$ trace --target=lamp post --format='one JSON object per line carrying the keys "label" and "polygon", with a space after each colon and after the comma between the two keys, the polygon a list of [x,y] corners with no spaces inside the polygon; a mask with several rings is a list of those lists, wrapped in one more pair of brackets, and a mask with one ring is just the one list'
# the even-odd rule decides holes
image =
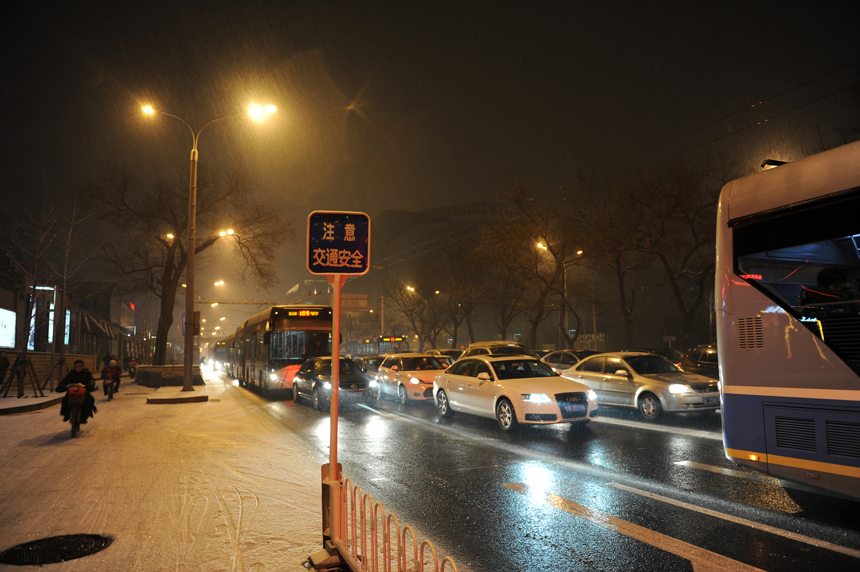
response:
{"label": "lamp post", "polygon": [[[184,337],[184,358],[183,391],[193,391],[193,376],[194,320],[194,266],[196,243],[196,195],[197,183],[198,141],[201,133],[209,124],[243,115],[239,113],[213,119],[206,123],[197,131],[185,120],[177,115],[156,109],[149,105],[141,107],[145,114],[151,115],[157,112],[164,115],[178,119],[188,127],[192,135],[192,148],[190,156],[190,168],[187,260],[186,265],[186,305],[184,324],[185,328]],[[264,120],[267,115],[276,111],[276,107],[272,105],[261,106],[256,104],[250,104],[248,111],[249,116],[254,120],[260,122]]]}

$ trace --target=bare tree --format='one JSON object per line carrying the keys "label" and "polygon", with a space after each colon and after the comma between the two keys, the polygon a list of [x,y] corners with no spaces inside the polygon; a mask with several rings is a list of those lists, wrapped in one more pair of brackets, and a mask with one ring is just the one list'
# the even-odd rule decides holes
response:
{"label": "bare tree", "polygon": [[647,207],[648,196],[641,193],[642,186],[635,175],[619,180],[608,181],[603,186],[583,177],[576,180],[569,190],[568,197],[572,211],[571,223],[580,228],[584,244],[583,249],[596,268],[604,268],[610,271],[616,284],[618,306],[625,325],[625,340],[627,347],[633,346],[634,313],[640,288],[630,283],[635,271],[652,260],[654,256],[641,247],[642,236],[633,230],[638,228],[641,214]]}
{"label": "bare tree", "polygon": [[[188,260],[185,237],[188,230],[187,183],[183,174],[172,184],[160,178],[148,185],[142,184],[126,169],[115,167],[106,170],[101,180],[83,186],[84,195],[98,220],[109,226],[111,240],[103,256],[128,292],[148,292],[160,299],[160,311],[156,333],[156,346],[153,364],[163,364],[166,356],[167,337],[173,321],[173,313]],[[242,173],[225,174],[215,171],[201,171],[198,183],[196,256],[203,254],[223,237],[218,232],[229,228],[235,232],[227,238],[233,248],[239,280],[250,279],[262,287],[268,287],[275,279],[275,254],[279,246],[296,235],[293,226],[282,218],[278,211],[250,191]]]}
{"label": "bare tree", "polygon": [[404,317],[412,330],[420,339],[421,349],[428,343],[435,347],[437,337],[449,320],[448,301],[441,291],[441,281],[438,277],[444,272],[444,261],[435,256],[425,255],[415,260],[406,282],[394,280],[385,283],[384,288],[386,299],[397,308]]}

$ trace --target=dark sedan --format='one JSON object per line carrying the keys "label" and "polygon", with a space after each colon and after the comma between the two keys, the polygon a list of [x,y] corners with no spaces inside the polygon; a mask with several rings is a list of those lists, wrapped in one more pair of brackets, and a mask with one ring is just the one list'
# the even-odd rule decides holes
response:
{"label": "dark sedan", "polygon": [[[296,402],[306,398],[310,400],[315,408],[322,411],[330,407],[332,384],[332,357],[318,357],[307,360],[298,371],[294,378],[294,396]],[[347,358],[340,358],[339,363],[339,402],[345,405],[361,402],[370,403],[374,402],[373,395],[376,382],[370,379],[355,362]]]}

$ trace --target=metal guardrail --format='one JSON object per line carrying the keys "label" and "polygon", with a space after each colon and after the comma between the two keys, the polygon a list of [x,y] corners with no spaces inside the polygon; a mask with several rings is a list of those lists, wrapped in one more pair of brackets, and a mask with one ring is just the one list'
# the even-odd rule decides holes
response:
{"label": "metal guardrail", "polygon": [[[374,503],[369,494],[362,492],[359,486],[354,486],[350,479],[346,479],[341,489],[340,529],[344,535],[344,539],[333,539],[332,542],[349,565],[353,572],[393,572],[395,562],[397,572],[444,572],[449,571],[458,572],[457,566],[450,557],[438,558],[435,548],[429,540],[424,540],[419,544],[412,526],[406,526],[401,529],[399,521],[393,513],[386,514],[384,507],[379,503]],[[382,543],[378,542],[380,530],[382,530]],[[410,544],[412,549],[410,560],[408,548]],[[391,554],[396,547],[396,554]]]}

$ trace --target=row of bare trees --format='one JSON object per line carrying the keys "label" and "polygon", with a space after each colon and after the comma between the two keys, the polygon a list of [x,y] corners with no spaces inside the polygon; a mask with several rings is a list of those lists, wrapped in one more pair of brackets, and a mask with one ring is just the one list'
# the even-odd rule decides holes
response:
{"label": "row of bare trees", "polygon": [[[639,308],[654,301],[655,291],[675,307],[675,334],[681,347],[685,347],[696,326],[695,318],[706,305],[713,281],[716,204],[721,186],[735,176],[724,162],[710,169],[679,166],[598,182],[593,178],[580,178],[564,189],[547,190],[526,179],[510,181],[500,196],[507,208],[484,222],[480,230],[416,258],[409,269],[386,283],[385,294],[423,344],[437,345],[437,337],[444,332],[458,343],[460,329],[466,325],[469,341],[475,341],[472,319],[479,305],[491,310],[500,339],[508,339],[509,328],[516,317],[527,322],[529,331],[527,342],[536,347],[539,326],[549,318],[557,319],[559,341],[570,348],[595,310],[594,283],[612,284],[601,293],[599,302],[622,321],[625,348],[635,346]],[[649,299],[643,299],[642,281],[646,273],[651,283]]]}
{"label": "row of bare trees", "polygon": [[[33,309],[39,302],[34,296],[46,296],[48,291],[39,289],[39,285],[59,286],[60,292],[70,294],[80,283],[98,281],[103,289],[156,302],[158,319],[153,364],[164,364],[168,339],[187,264],[188,184],[185,174],[170,181],[160,178],[143,182],[127,169],[112,167],[105,170],[100,178],[80,185],[64,197],[53,197],[46,191],[38,208],[10,213],[10,222],[3,232],[6,254],[25,277],[27,288],[33,292],[25,314],[31,318],[24,335],[35,327]],[[196,255],[204,265],[211,248],[221,240],[229,242],[232,252],[218,254],[230,257],[229,265],[238,281],[251,280],[264,288],[275,282],[276,252],[283,243],[296,235],[292,224],[275,208],[254,192],[241,172],[201,171],[198,181]],[[219,231],[229,228],[234,231],[227,240]],[[26,348],[26,339],[21,339],[15,346]],[[58,304],[62,305],[67,296],[60,295]],[[62,306],[55,314],[64,316]]]}

